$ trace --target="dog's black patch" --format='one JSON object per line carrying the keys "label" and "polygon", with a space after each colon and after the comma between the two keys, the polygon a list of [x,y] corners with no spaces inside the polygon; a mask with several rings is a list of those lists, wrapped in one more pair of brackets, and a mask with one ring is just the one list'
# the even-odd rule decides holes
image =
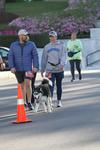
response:
{"label": "dog's black patch", "polygon": [[34,91],[33,96],[34,94],[35,93],[42,93],[43,96],[51,97],[51,94],[49,82],[47,79],[43,79],[41,84],[39,86],[35,87]]}

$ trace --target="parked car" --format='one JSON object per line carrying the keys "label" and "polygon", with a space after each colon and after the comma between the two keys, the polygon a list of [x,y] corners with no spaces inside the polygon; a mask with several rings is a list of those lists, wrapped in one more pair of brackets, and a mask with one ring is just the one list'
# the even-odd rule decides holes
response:
{"label": "parked car", "polygon": [[[3,70],[10,70],[9,67],[8,62],[8,58],[9,48],[5,47],[1,47],[0,45],[0,54],[2,57],[3,61],[5,64],[5,69]],[[38,53],[39,57],[39,64],[41,70],[41,60],[43,49],[44,48],[37,48]],[[1,70],[0,69],[0,71],[1,71]]]}
{"label": "parked car", "polygon": [[9,48],[5,47],[0,47],[0,54],[2,57],[3,61],[5,65],[5,69],[3,70],[10,70],[9,67],[8,62],[8,58]]}

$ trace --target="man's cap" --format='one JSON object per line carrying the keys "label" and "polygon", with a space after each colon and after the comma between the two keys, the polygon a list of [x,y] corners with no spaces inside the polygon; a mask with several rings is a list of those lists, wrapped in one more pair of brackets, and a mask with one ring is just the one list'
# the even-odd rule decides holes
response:
{"label": "man's cap", "polygon": [[50,31],[49,34],[49,36],[57,37],[57,32],[55,31]]}
{"label": "man's cap", "polygon": [[28,35],[29,34],[25,29],[21,29],[18,31],[18,35]]}

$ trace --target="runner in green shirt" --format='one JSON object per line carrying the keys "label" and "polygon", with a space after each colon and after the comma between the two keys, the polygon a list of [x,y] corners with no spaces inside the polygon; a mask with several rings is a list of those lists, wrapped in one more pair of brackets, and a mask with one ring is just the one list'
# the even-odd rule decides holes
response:
{"label": "runner in green shirt", "polygon": [[76,68],[79,74],[79,80],[83,79],[82,78],[81,71],[80,63],[81,65],[82,53],[82,47],[83,49],[81,41],[78,39],[77,38],[77,33],[75,32],[74,31],[71,35],[71,40],[68,41],[67,46],[68,55],[68,59],[70,63],[70,68],[72,77],[71,81],[72,83],[74,79],[75,81],[75,66],[76,64]]}

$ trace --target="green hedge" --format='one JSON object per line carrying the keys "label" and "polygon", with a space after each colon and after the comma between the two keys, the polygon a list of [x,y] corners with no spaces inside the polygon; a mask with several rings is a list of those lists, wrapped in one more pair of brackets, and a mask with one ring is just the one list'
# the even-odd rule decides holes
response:
{"label": "green hedge", "polygon": [[[43,48],[49,41],[48,34],[46,33],[41,33],[43,34],[30,35],[30,40],[35,42],[36,46],[39,48]],[[14,35],[12,36],[0,36],[0,46],[10,47],[11,43],[17,40],[18,37]],[[90,36],[89,32],[88,34],[86,33],[82,34],[81,32],[79,35],[78,33],[78,38],[89,38]],[[69,39],[70,38],[70,34],[69,36],[64,36],[63,38],[61,37],[57,37],[60,39]]]}
{"label": "green hedge", "polygon": [[[36,46],[39,48],[43,48],[49,41],[49,39],[47,33],[44,33],[42,34],[31,35],[30,37],[30,40],[35,42]],[[12,36],[0,36],[0,46],[10,47],[11,43],[17,40],[18,37],[14,35]]]}

